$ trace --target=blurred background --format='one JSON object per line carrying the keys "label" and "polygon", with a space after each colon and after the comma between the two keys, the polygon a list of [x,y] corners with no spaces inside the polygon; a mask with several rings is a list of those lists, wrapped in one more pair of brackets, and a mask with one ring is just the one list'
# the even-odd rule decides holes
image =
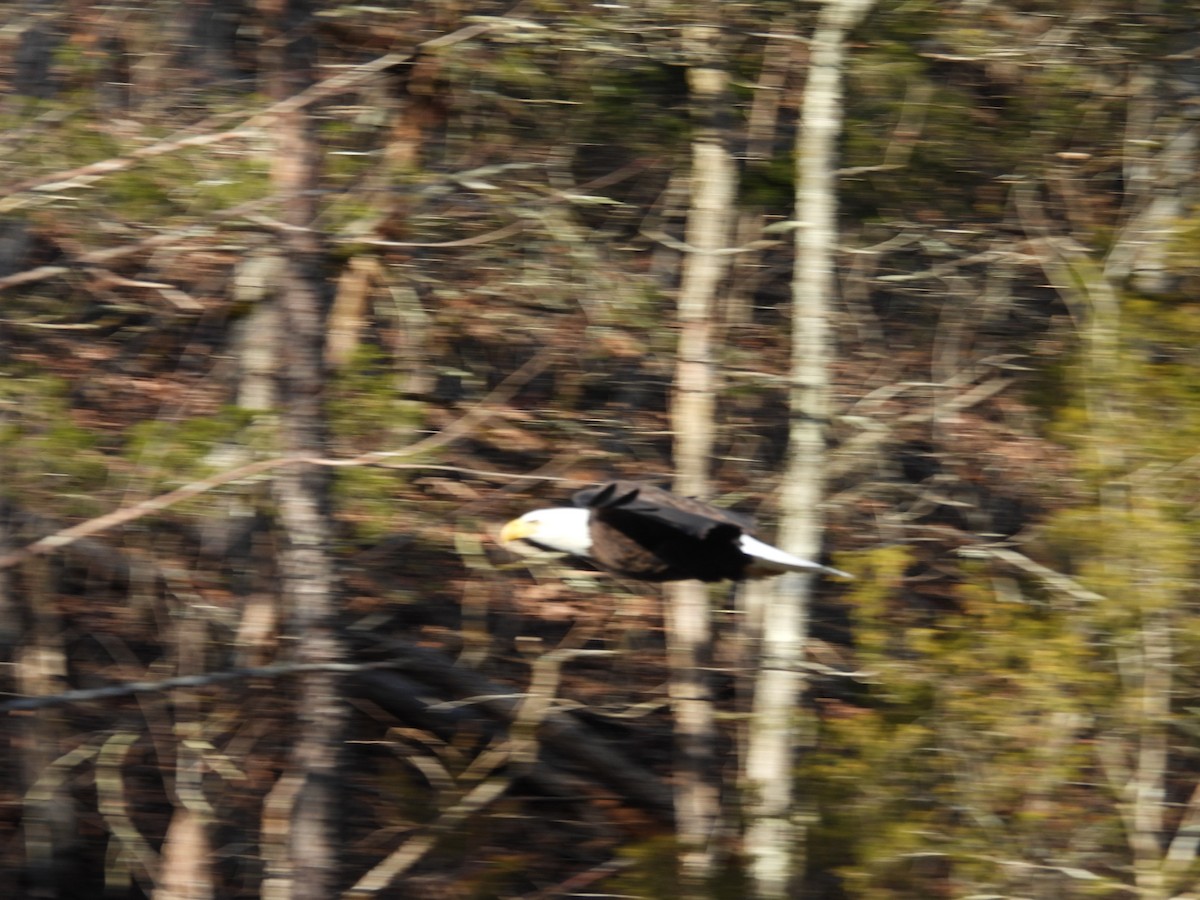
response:
{"label": "blurred background", "polygon": [[[11,898],[516,897],[1090,898],[1195,896],[1200,869],[1200,627],[1196,618],[1200,419],[1200,219],[1197,209],[1200,3],[1162,0],[840,0],[697,4],[658,0],[350,4],[294,0],[97,3],[0,2],[0,764],[0,887]],[[504,520],[613,476],[670,484],[679,464],[681,362],[702,365],[704,494],[758,520],[768,541],[794,516],[781,489],[802,418],[818,422],[819,548],[857,580],[806,587],[801,694],[791,707],[786,885],[762,880],[746,819],[756,800],[745,779],[758,643],[752,598],[714,586],[705,654],[709,807],[702,870],[679,878],[680,786],[660,591],[572,566],[519,561],[494,544]],[[821,298],[819,413],[797,404],[801,307]],[[830,158],[803,149],[805,129],[828,126]],[[835,201],[831,233],[807,214]]]}

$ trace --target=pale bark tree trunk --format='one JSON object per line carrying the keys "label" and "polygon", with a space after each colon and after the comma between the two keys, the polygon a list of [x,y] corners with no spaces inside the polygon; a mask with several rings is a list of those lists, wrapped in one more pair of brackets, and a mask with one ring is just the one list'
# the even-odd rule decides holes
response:
{"label": "pale bark tree trunk", "polygon": [[[1180,223],[1191,207],[1195,194],[1195,173],[1200,150],[1200,130],[1188,110],[1196,98],[1188,93],[1160,99],[1171,79],[1159,66],[1149,64],[1136,67],[1130,77],[1124,170],[1126,220],[1105,260],[1105,276],[1116,286],[1127,284],[1135,290],[1155,297],[1175,291],[1177,279],[1171,276],[1169,260]],[[1156,153],[1145,148],[1158,148]]]}
{"label": "pale bark tree trunk", "polygon": [[[214,896],[211,866],[211,842],[209,838],[209,824],[205,816],[179,805],[174,812],[163,843],[160,875],[153,894],[153,900],[211,900]],[[191,760],[199,771],[201,763],[197,760]]]}
{"label": "pale bark tree trunk", "polygon": [[[278,390],[282,447],[288,454],[326,456],[327,439],[323,405],[324,368],[323,356],[328,304],[321,265],[326,254],[313,227],[318,211],[319,155],[312,122],[306,108],[283,115],[276,124],[273,181],[281,199],[283,265],[278,301],[282,339]],[[322,900],[336,895],[338,882],[338,787],[340,752],[346,715],[334,674],[313,671],[300,677],[297,738],[281,790],[272,797],[284,807],[284,846],[264,887],[264,897]],[[331,521],[328,470],[315,466],[294,466],[276,479],[274,495],[286,539],[280,561],[283,599],[298,662],[323,663],[340,660],[342,650],[333,626],[335,583],[330,555]],[[308,0],[263,0],[263,16],[279,29],[264,46],[278,48],[268,63],[276,100],[296,94],[311,83],[313,16]]]}
{"label": "pale bark tree trunk", "polygon": [[[822,523],[818,508],[822,496],[826,432],[830,407],[828,375],[831,342],[828,321],[833,284],[833,256],[837,237],[834,169],[837,137],[842,127],[841,100],[845,34],[866,15],[874,0],[834,0],[821,9],[813,36],[797,146],[796,197],[798,228],[793,283],[793,326],[789,456],[781,493],[782,548],[807,559],[820,557]],[[748,805],[745,844],[755,895],[764,900],[793,896],[794,882],[802,869],[803,839],[792,782],[798,731],[797,715],[804,682],[802,670],[812,576],[791,574],[776,579],[762,614],[771,627],[762,629],[760,672],[756,684],[745,771]]]}
{"label": "pale bark tree trunk", "polygon": [[[685,238],[692,251],[685,256],[678,301],[679,339],[671,416],[674,435],[675,489],[687,496],[705,496],[708,492],[708,467],[714,439],[714,402],[712,340],[715,298],[726,268],[727,257],[716,253],[728,245],[734,195],[734,169],[717,120],[723,106],[728,74],[710,63],[717,31],[698,25],[685,36],[698,63],[688,70],[688,81],[697,121],[693,149],[690,206]],[[707,670],[711,654],[712,635],[707,585],[695,580],[671,585],[667,591],[670,689],[676,734],[676,830],[682,848],[681,871],[686,895],[700,893],[712,867],[714,838],[720,811],[713,708]]]}

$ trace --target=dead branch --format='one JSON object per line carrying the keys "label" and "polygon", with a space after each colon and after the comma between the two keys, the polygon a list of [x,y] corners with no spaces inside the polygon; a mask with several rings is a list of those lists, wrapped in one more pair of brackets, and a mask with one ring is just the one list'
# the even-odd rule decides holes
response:
{"label": "dead branch", "polygon": [[[568,660],[580,656],[611,655],[612,651],[566,648],[546,654],[534,662],[529,691],[519,705],[512,723],[511,736],[504,738],[499,747],[485,754],[467,772],[480,780],[421,834],[407,841],[377,864],[343,895],[343,900],[357,900],[385,889],[432,850],[441,836],[458,828],[469,816],[502,797],[519,775],[536,761],[538,743],[536,737],[540,725],[552,710],[560,679],[562,665]],[[500,767],[508,767],[507,771],[493,775]],[[486,770],[481,780],[478,767]]]}
{"label": "dead branch", "polygon": [[[555,708],[542,719],[537,735],[541,744],[569,758],[626,799],[663,821],[670,821],[673,816],[673,798],[670,790],[659,777],[625,754],[619,747],[596,735],[571,712]],[[387,653],[394,668],[442,693],[475,700],[471,705],[490,718],[506,725],[513,723],[523,701],[523,694],[507,691],[478,672],[456,664],[440,652],[390,639],[380,642],[379,651]],[[388,686],[389,671],[364,671],[356,680],[375,703],[386,709],[407,698],[397,698]],[[374,669],[385,669],[389,666],[378,666]]]}
{"label": "dead branch", "polygon": [[1047,587],[1081,602],[1099,602],[1105,599],[1102,595],[1095,593],[1068,576],[1040,564],[1017,551],[1001,547],[966,547],[958,551],[961,556],[972,558],[991,558],[1038,578]]}
{"label": "dead branch", "polygon": [[98,754],[95,778],[98,808],[128,865],[132,863],[134,878],[148,888],[156,885],[160,864],[158,853],[151,847],[134,824],[127,800],[122,770],[126,756],[140,735],[132,732],[118,732],[105,741]]}
{"label": "dead branch", "polygon": [[454,248],[479,245],[511,236],[520,232],[526,228],[528,223],[520,220],[487,233],[460,239],[433,243],[421,242],[393,241],[378,239],[366,239],[354,237],[344,238],[342,242],[365,246],[385,248],[427,248],[431,249]]}

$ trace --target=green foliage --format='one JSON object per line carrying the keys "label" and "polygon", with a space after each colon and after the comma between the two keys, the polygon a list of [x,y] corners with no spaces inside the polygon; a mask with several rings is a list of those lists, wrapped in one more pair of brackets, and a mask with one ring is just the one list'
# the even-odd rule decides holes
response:
{"label": "green foliage", "polygon": [[1081,68],[1081,62],[1065,54],[1041,60],[1035,67],[1010,64],[1013,36],[993,27],[967,26],[929,2],[888,6],[869,19],[865,28],[866,46],[852,57],[847,86],[847,124],[844,137],[844,164],[849,167],[900,166],[847,179],[842,212],[860,218],[907,216],[929,221],[1003,217],[1008,200],[1002,179],[1039,170],[1049,154],[1081,144],[1110,147],[1118,134],[1122,107],[1114,99],[1092,96],[1095,74]]}
{"label": "green foliage", "polygon": [[218,454],[222,447],[235,445],[243,449],[257,442],[249,427],[255,419],[255,412],[235,407],[225,407],[216,416],[194,418],[176,421],[158,419],[141,422],[129,427],[122,453],[157,490],[169,489],[210,474],[226,465]]}
{"label": "green foliage", "polygon": [[[111,242],[111,219],[127,223],[163,225],[166,220],[182,216],[193,217],[266,196],[269,191],[269,156],[247,152],[244,147],[218,146],[190,149],[148,157],[77,189],[42,200],[38,205],[52,207],[58,214],[72,218],[75,240],[97,232],[98,239]],[[56,116],[42,115],[34,125],[31,111],[24,116],[5,117],[0,126],[34,131],[37,140],[15,142],[4,155],[8,165],[18,165],[30,175],[64,171],[131,154],[164,136],[140,131],[126,132],[91,113],[74,107],[69,101],[55,101]]]}
{"label": "green foliage", "polygon": [[334,473],[333,492],[339,520],[351,527],[356,539],[369,541],[379,539],[394,530],[394,523],[397,511],[397,493],[404,476],[393,471],[364,467],[352,466],[337,469]]}
{"label": "green foliage", "polygon": [[1041,395],[1049,405],[1051,435],[1065,444],[1081,449],[1119,448],[1119,454],[1099,454],[1103,458],[1119,460],[1120,471],[1097,466],[1097,452],[1080,454],[1081,471],[1098,484],[1150,466],[1169,466],[1192,456],[1200,438],[1200,388],[1194,373],[1199,359],[1194,349],[1200,342],[1200,307],[1171,301],[1126,297],[1121,300],[1120,329],[1115,339],[1116,358],[1102,363],[1089,362],[1084,346],[1049,362],[1042,372]]}
{"label": "green foliage", "polygon": [[139,222],[160,220],[178,211],[171,194],[174,187],[189,180],[191,168],[186,161],[175,157],[167,157],[117,173],[105,180],[102,198],[96,198],[115,214],[130,221]]}
{"label": "green foliage", "polygon": [[[679,880],[678,857],[681,848],[672,836],[663,835],[621,848],[620,858],[632,861],[632,866],[607,882],[615,895],[662,900],[685,900],[696,895]],[[714,874],[705,894],[706,900],[741,900],[749,895],[749,886],[743,874],[738,859],[726,860],[726,867]]]}
{"label": "green foliage", "polygon": [[[1058,396],[1046,391],[1052,433],[1076,452],[1077,470],[1095,499],[1049,515],[1027,550],[1077,586],[1055,591],[974,565],[961,567],[954,612],[929,619],[898,606],[907,558],[901,550],[877,550],[864,561],[869,574],[853,593],[858,666],[872,676],[861,704],[825,722],[818,747],[803,763],[801,780],[814,793],[820,814],[810,851],[815,865],[836,871],[855,898],[896,898],[951,893],[1065,897],[1108,896],[1117,886],[1094,860],[1126,858],[1128,841],[1095,746],[1107,742],[1129,756],[1145,735],[1194,729],[1198,683],[1173,667],[1200,650],[1200,631],[1190,626],[1198,539],[1191,474],[1200,419],[1193,350],[1200,337],[1200,316],[1191,304],[1126,297],[1121,300],[1120,328],[1109,343],[1081,340],[1078,349],[1048,366]],[[1150,643],[1172,661],[1168,693],[1144,680]],[[1083,259],[1068,275],[1081,305],[1099,276]],[[1050,860],[1059,868],[1035,885],[1033,872],[1003,862]]]}
{"label": "green foliage", "polygon": [[0,421],[0,455],[3,459],[2,490],[5,496],[46,512],[65,517],[85,517],[97,514],[103,509],[101,495],[108,479],[108,470],[95,433],[74,423],[71,418],[69,387],[65,381],[49,376],[16,378],[0,376],[0,407],[6,411]]}
{"label": "green foliage", "polygon": [[805,759],[800,780],[814,793],[820,813],[811,848],[815,864],[838,870],[856,898],[895,897],[935,892],[949,879],[966,890],[1002,885],[1009,877],[997,859],[1030,857],[1046,838],[1047,816],[1059,814],[1058,802],[1075,802],[1073,783],[1084,777],[1091,762],[1090,749],[1071,738],[1071,731],[1105,710],[1112,697],[1109,679],[1096,671],[1089,631],[1072,625],[1073,612],[1030,601],[1002,601],[981,578],[965,581],[960,590],[961,614],[899,632],[886,606],[907,563],[902,549],[883,549],[865,560],[874,577],[854,592],[855,627],[862,670],[871,673],[864,704],[826,722],[817,749]]}
{"label": "green foliage", "polygon": [[171,193],[177,202],[186,203],[188,213],[201,214],[228,208],[267,196],[270,192],[269,175],[270,161],[264,156],[234,154],[215,160],[210,152],[203,160],[192,158],[193,172],[202,173],[204,178],[190,182],[185,179],[183,190],[177,189]]}
{"label": "green foliage", "polygon": [[[361,345],[350,361],[333,375],[326,403],[332,433],[341,452],[351,455],[376,450],[399,449],[413,441],[424,418],[421,404],[397,397],[397,375],[392,361],[375,345]],[[341,519],[352,526],[357,537],[367,539],[379,538],[393,529],[396,507],[395,494],[404,479],[402,473],[366,467],[344,467],[334,471],[334,494]],[[429,461],[429,454],[406,458],[406,462]]]}
{"label": "green foliage", "polygon": [[619,138],[620,144],[632,152],[663,154],[682,150],[690,133],[690,122],[687,114],[685,72],[682,67],[665,65],[646,60],[625,62],[608,70],[604,78],[589,82],[590,102],[586,108],[588,114],[582,138],[598,144],[610,144]]}
{"label": "green foliage", "polygon": [[746,166],[739,181],[739,201],[749,206],[762,208],[789,214],[794,203],[795,159],[789,155],[762,161],[757,161]]}
{"label": "green foliage", "polygon": [[420,403],[403,400],[396,395],[398,374],[391,359],[377,345],[363,344],[357,348],[351,360],[333,375],[327,395],[326,408],[335,440],[346,445],[355,453],[381,449],[395,449],[418,428],[423,420],[423,412]]}
{"label": "green foliage", "polygon": [[171,216],[204,214],[266,196],[269,190],[268,160],[239,154],[222,157],[209,150],[162,155],[106,178],[102,190],[89,199],[102,204],[111,212],[131,221],[160,221]]}

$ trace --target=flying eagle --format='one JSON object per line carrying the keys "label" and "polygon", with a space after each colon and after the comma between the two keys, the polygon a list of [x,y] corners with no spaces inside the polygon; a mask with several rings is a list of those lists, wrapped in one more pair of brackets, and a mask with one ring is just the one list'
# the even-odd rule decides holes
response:
{"label": "flying eagle", "polygon": [[506,523],[500,534],[501,543],[521,552],[532,548],[578,556],[611,573],[651,582],[697,579],[707,582],[761,578],[790,572],[818,571],[849,578],[847,573],[802,559],[756,539],[749,533],[753,523],[747,518],[691,498],[680,497],[658,487],[631,481],[614,481],[573,494],[573,506],[534,510]]}

